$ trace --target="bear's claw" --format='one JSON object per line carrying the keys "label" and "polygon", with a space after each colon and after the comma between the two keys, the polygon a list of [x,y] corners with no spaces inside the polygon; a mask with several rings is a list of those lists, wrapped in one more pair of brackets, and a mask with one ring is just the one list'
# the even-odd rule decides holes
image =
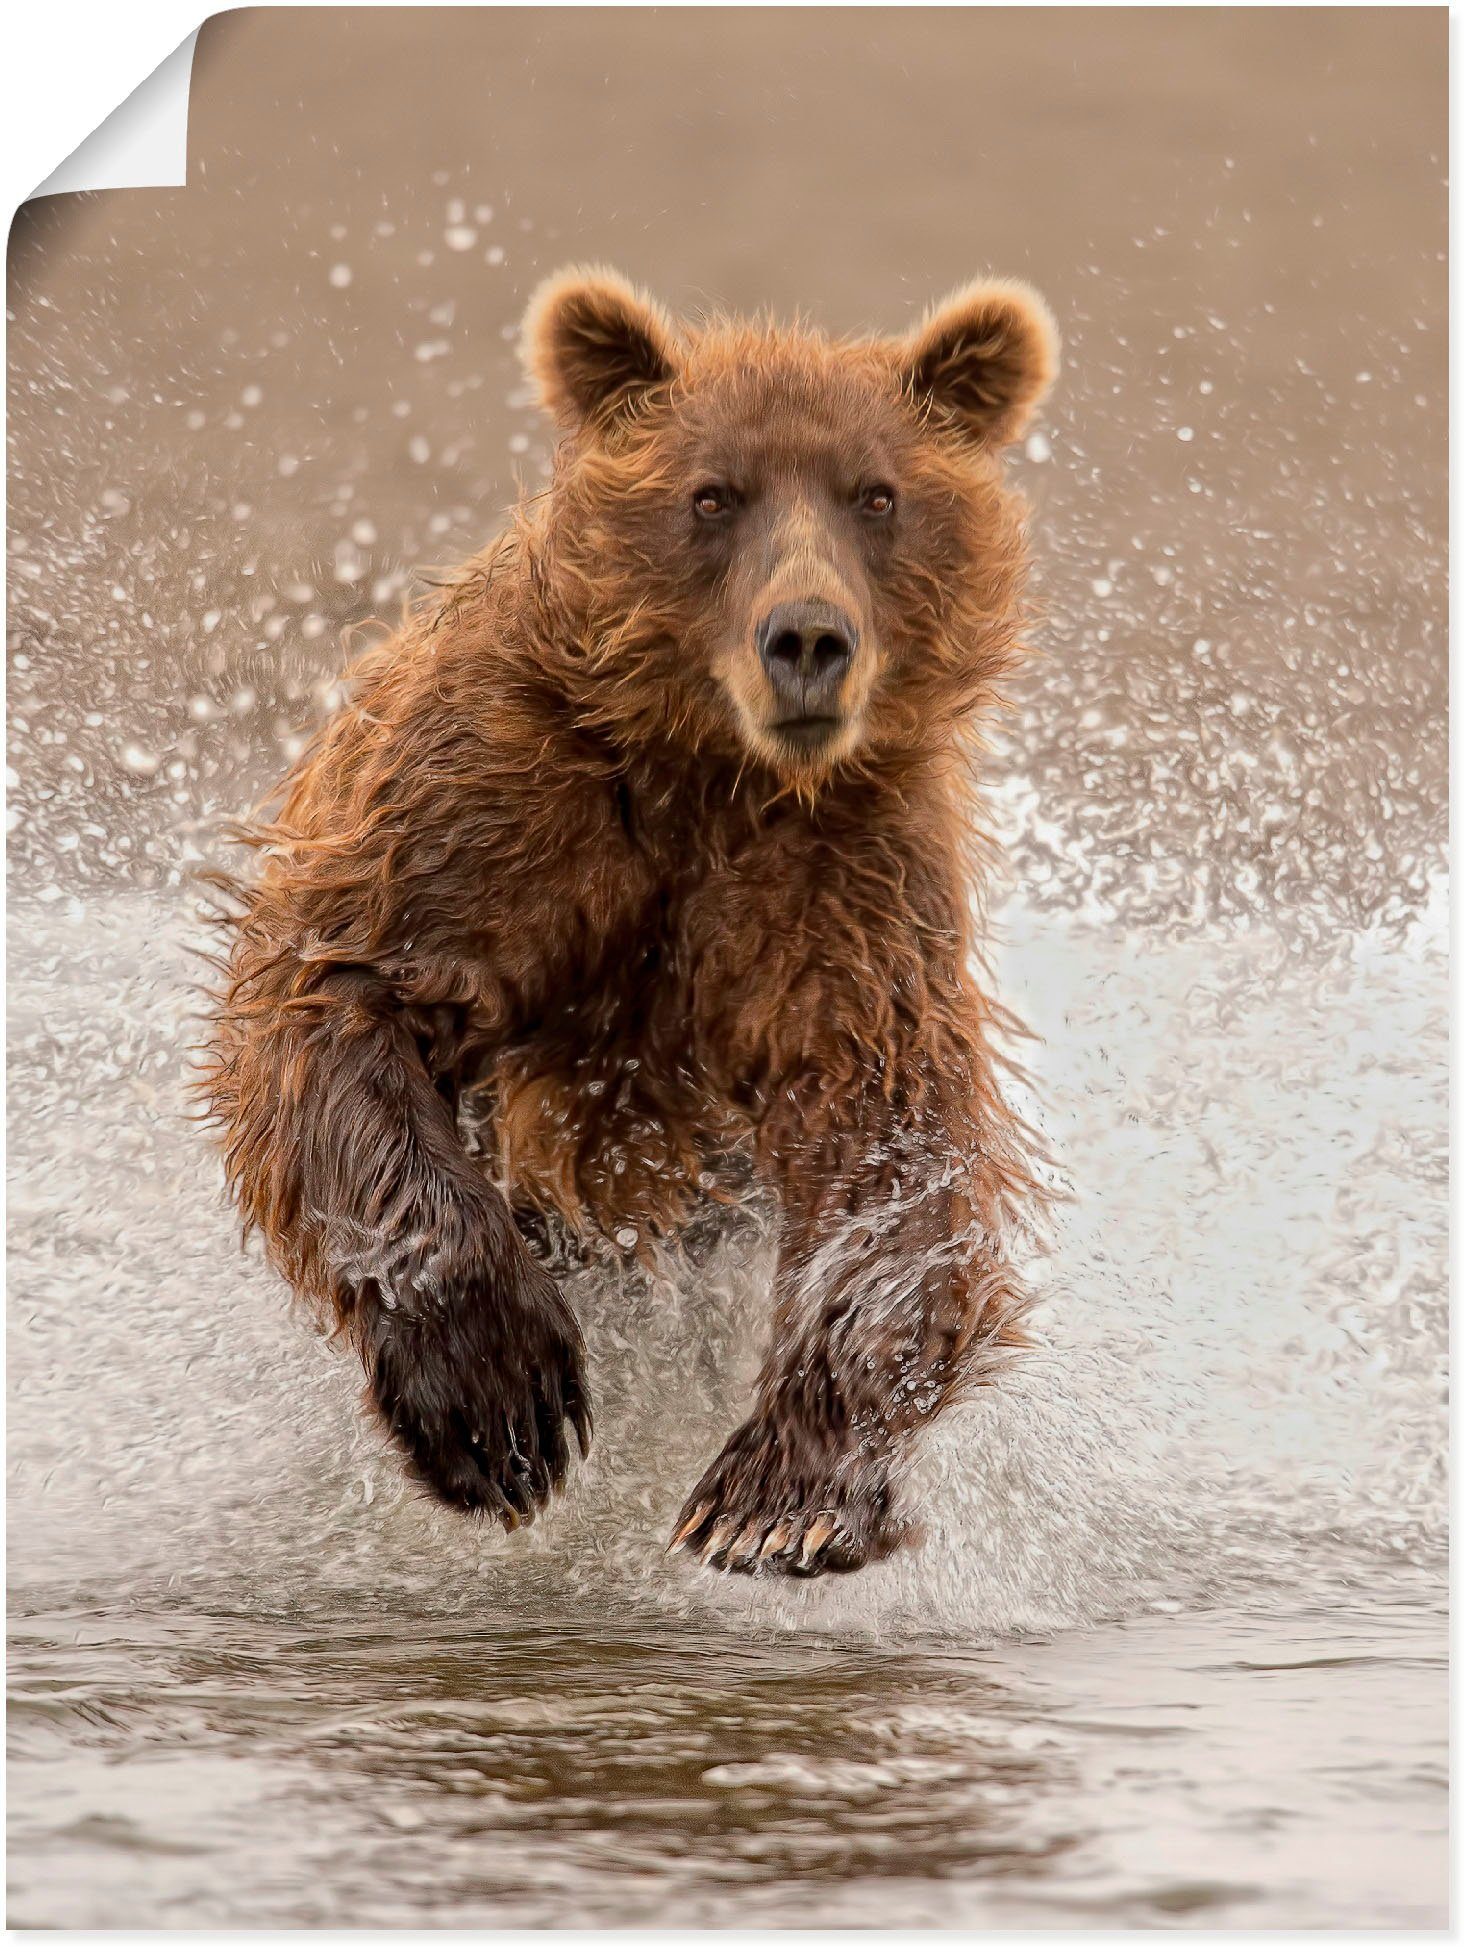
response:
{"label": "bear's claw", "polygon": [[856,1570],[888,1551],[894,1539],[872,1536],[855,1516],[828,1509],[790,1514],[771,1524],[764,1516],[741,1524],[739,1517],[718,1516],[709,1527],[707,1509],[701,1505],[677,1528],[668,1551],[689,1553],[711,1569],[753,1575],[768,1571],[799,1578]]}
{"label": "bear's claw", "polygon": [[667,1550],[687,1553],[712,1569],[752,1575],[768,1572],[803,1578],[855,1570],[885,1556],[908,1536],[908,1527],[891,1513],[891,1491],[883,1463],[870,1457],[840,1459],[832,1482],[826,1481],[812,1497],[789,1468],[787,1436],[756,1420],[739,1430],[686,1501]]}
{"label": "bear's claw", "polygon": [[688,1543],[692,1534],[697,1530],[713,1508],[710,1501],[699,1505],[688,1514],[684,1512],[668,1547],[669,1553],[683,1549]]}

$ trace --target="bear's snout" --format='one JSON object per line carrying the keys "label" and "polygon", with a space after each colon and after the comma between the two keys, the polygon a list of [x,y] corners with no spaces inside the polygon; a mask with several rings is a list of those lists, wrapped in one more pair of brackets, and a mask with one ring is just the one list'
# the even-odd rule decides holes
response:
{"label": "bear's snout", "polygon": [[777,603],[764,617],[754,633],[758,655],[767,674],[779,716],[775,723],[779,730],[809,730],[836,722],[841,716],[840,695],[860,639],[857,626],[843,611],[827,603],[802,601]]}

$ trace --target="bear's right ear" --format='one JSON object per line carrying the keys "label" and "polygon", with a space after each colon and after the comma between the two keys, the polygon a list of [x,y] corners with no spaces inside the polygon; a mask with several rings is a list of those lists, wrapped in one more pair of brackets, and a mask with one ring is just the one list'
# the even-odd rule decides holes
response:
{"label": "bear's right ear", "polygon": [[586,424],[603,427],[628,410],[647,392],[672,380],[678,368],[676,332],[666,312],[613,271],[600,268],[571,268],[547,280],[533,296],[524,320],[521,345],[523,362],[544,406],[569,430]]}

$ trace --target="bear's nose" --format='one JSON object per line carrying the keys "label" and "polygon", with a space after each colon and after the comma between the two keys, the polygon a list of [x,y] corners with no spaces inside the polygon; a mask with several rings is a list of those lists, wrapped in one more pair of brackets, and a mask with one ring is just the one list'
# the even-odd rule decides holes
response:
{"label": "bear's nose", "polygon": [[779,707],[793,717],[827,716],[852,661],[858,642],[858,630],[849,618],[832,605],[805,601],[777,604],[762,621],[756,632],[757,651],[770,679]]}

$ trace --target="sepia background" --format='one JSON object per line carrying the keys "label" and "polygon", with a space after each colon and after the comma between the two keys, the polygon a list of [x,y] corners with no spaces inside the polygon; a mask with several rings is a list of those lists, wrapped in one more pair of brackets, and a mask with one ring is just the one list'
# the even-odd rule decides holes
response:
{"label": "sepia background", "polygon": [[[9,245],[12,1925],[636,1924],[1439,1925],[1445,1921],[1446,660],[1446,12],[1441,9],[272,9],[228,13],[204,25],[193,71],[188,189],[45,198],[21,210]],[[235,1235],[182,1089],[198,972],[191,877],[320,721],[346,650],[396,618],[414,577],[478,547],[551,456],[515,362],[516,323],[538,278],[571,260],[610,261],[674,306],[798,309],[832,330],[904,329],[930,299],[987,267],[1033,280],[1062,324],[1064,377],[1012,470],[1032,502],[1038,623],[986,780],[1008,856],[998,922],[1004,983],[1043,1041],[1031,1061],[1043,1119],[1078,1196],[1041,1274],[1048,1349],[1002,1397],[953,1422],[923,1464],[930,1539],[919,1554],[841,1585],[793,1592],[664,1567],[659,1544],[685,1490],[734,1419],[755,1349],[767,1253],[754,1216],[697,1269],[573,1277],[600,1371],[601,1440],[561,1511],[512,1545],[423,1507],[358,1413],[356,1378]]]}

